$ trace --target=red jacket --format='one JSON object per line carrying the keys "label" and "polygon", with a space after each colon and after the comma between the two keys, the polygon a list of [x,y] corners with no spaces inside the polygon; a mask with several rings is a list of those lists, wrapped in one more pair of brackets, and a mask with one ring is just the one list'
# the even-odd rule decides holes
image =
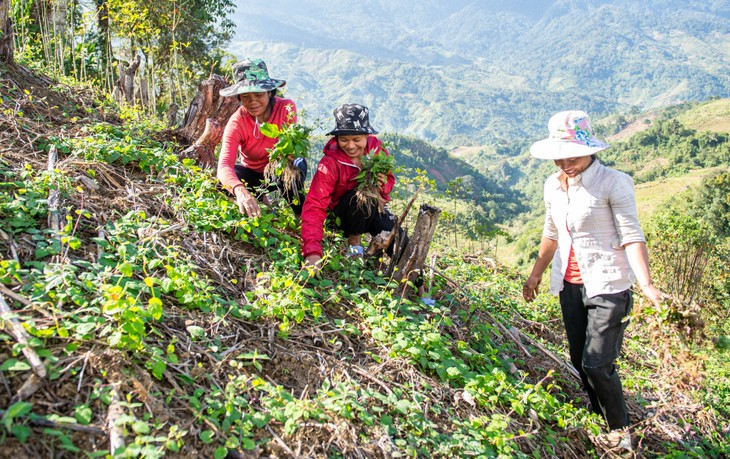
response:
{"label": "red jacket", "polygon": [[[323,148],[324,156],[319,163],[304,203],[302,215],[302,250],[304,257],[315,254],[322,256],[321,242],[323,238],[324,224],[328,211],[333,210],[344,195],[358,185],[355,179],[361,169],[352,162],[345,152],[341,150],[337,144],[336,137],[332,137]],[[375,150],[377,154],[383,153],[388,154],[387,150],[382,147],[381,141],[374,136],[370,135],[367,142],[366,155]],[[395,182],[395,176],[389,172],[386,184],[381,188],[381,195],[387,203],[390,199],[390,194]]]}

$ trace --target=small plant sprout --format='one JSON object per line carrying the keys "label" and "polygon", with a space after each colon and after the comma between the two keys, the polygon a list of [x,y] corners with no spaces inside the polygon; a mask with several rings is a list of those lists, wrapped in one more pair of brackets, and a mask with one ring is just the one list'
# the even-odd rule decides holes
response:
{"label": "small plant sprout", "polygon": [[357,206],[361,209],[369,208],[371,204],[377,203],[378,211],[382,214],[385,204],[380,196],[381,184],[379,181],[379,176],[386,176],[393,171],[395,164],[394,157],[386,154],[378,154],[371,150],[370,154],[364,156],[362,160],[363,164],[362,171],[356,176],[357,186],[356,194]]}

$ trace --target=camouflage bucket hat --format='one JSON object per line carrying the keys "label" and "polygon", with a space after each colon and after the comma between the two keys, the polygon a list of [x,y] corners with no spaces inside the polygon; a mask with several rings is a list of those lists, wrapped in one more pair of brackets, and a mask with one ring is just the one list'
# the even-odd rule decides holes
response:
{"label": "camouflage bucket hat", "polygon": [[560,112],[552,116],[548,123],[549,137],[534,143],[530,148],[530,152],[533,157],[541,159],[555,160],[586,156],[596,153],[609,147],[610,145],[594,137],[590,122],[590,116],[584,111],[573,110]]}
{"label": "camouflage bucket hat", "polygon": [[374,134],[379,133],[369,124],[369,111],[367,107],[357,104],[344,104],[333,110],[336,126],[328,135],[351,135]]}
{"label": "camouflage bucket hat", "polygon": [[273,79],[269,77],[267,67],[264,61],[260,59],[244,59],[234,64],[233,71],[234,84],[220,90],[220,95],[225,97],[236,96],[240,94],[256,92],[267,92],[286,85],[286,80]]}

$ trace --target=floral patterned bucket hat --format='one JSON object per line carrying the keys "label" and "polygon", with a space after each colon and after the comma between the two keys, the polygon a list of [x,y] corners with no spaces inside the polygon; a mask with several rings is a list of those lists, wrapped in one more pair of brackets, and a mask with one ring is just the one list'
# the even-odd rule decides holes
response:
{"label": "floral patterned bucket hat", "polygon": [[609,147],[610,145],[595,138],[591,128],[589,115],[583,111],[574,110],[560,112],[552,116],[548,123],[549,137],[534,143],[530,148],[530,152],[533,157],[541,159],[554,160],[586,156],[596,153]]}
{"label": "floral patterned bucket hat", "polygon": [[233,77],[236,83],[220,90],[220,95],[225,97],[236,96],[240,94],[256,92],[267,92],[286,85],[286,80],[273,79],[269,77],[267,67],[264,61],[260,59],[249,59],[247,58],[235,63],[233,67]]}
{"label": "floral patterned bucket hat", "polygon": [[328,135],[352,135],[375,134],[379,133],[369,124],[369,111],[367,107],[359,104],[343,104],[333,110],[336,126]]}

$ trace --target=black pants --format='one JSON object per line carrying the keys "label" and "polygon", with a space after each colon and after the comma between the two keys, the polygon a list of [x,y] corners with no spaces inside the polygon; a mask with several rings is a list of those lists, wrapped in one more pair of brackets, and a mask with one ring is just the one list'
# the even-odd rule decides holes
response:
{"label": "black pants", "polygon": [[584,387],[588,393],[593,411],[603,415],[611,429],[618,429],[629,425],[628,415],[621,383],[614,361],[619,355],[625,329],[628,323],[625,319],[632,309],[633,303],[632,295],[630,290],[614,294],[603,294],[588,299],[583,284],[573,284],[566,281],[560,295],[560,301],[564,323],[568,338],[571,361],[580,374]]}
{"label": "black pants", "polygon": [[256,193],[256,197],[259,201],[267,192],[279,189],[282,193],[296,215],[301,215],[305,197],[304,188],[304,183],[307,173],[307,163],[303,158],[299,158],[293,162],[299,170],[298,178],[296,182],[296,193],[292,190],[285,190],[280,181],[274,184],[269,184],[265,188],[261,188],[265,178],[263,173],[254,171],[242,165],[235,165],[234,170],[239,180],[241,180],[252,193]]}
{"label": "black pants", "polygon": [[[367,207],[361,208],[356,204],[355,188],[342,197],[334,210],[334,215],[340,219],[339,228],[343,230],[345,236],[358,235],[368,233],[374,237],[384,231],[392,231],[395,226],[395,216],[386,208],[381,214],[376,203],[371,204]],[[394,243],[391,243],[385,252],[392,257]],[[406,237],[402,246],[407,246],[408,241]],[[403,229],[399,227],[399,235],[403,235]]]}

